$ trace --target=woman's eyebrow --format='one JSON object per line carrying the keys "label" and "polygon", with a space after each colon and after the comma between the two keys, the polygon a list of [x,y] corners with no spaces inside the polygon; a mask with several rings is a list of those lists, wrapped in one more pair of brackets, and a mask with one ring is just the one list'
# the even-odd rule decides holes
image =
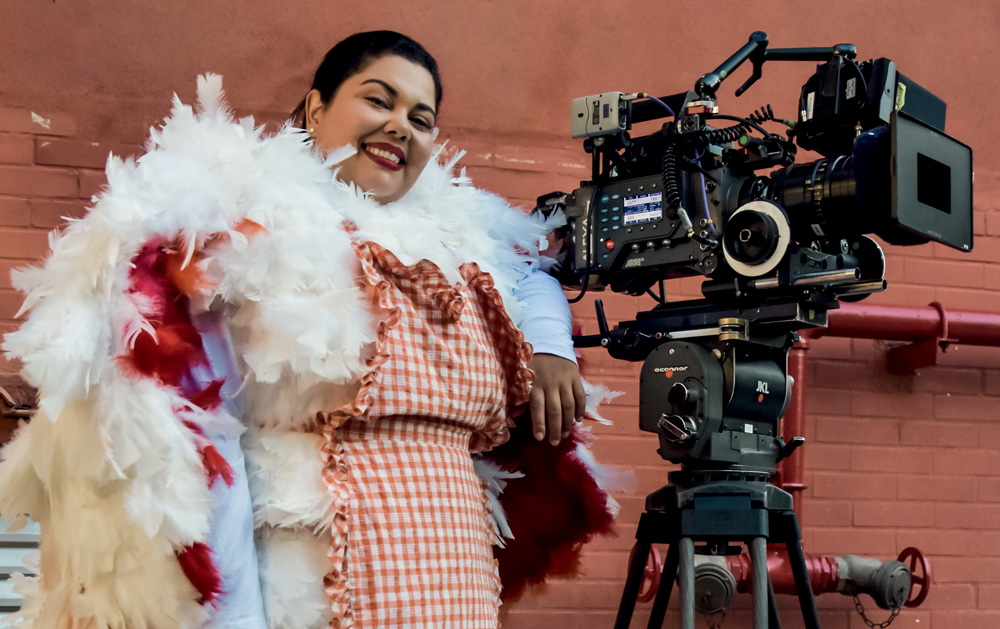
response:
{"label": "woman's eyebrow", "polygon": [[[376,78],[372,78],[362,81],[361,85],[372,83],[380,85],[394,98],[398,97],[399,92],[394,86],[383,80]],[[415,108],[427,111],[436,117],[436,113],[433,107],[419,101],[415,106]]]}

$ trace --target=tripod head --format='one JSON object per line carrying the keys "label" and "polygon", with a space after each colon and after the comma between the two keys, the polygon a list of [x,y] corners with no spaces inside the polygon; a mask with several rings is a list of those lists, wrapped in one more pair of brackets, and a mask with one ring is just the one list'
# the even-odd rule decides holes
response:
{"label": "tripod head", "polygon": [[792,383],[787,372],[788,351],[798,339],[797,329],[826,326],[827,310],[838,307],[838,301],[819,292],[807,291],[792,299],[755,300],[751,305],[727,304],[701,300],[662,305],[650,311],[638,313],[635,320],[622,322],[609,331],[601,300],[595,301],[601,334],[576,338],[577,346],[604,346],[614,358],[643,362],[640,379],[640,429],[659,435],[659,455],[682,466],[685,471],[713,471],[773,473],[777,462],[791,454],[803,441],[799,436],[786,443],[780,435],[779,422],[789,405]]}

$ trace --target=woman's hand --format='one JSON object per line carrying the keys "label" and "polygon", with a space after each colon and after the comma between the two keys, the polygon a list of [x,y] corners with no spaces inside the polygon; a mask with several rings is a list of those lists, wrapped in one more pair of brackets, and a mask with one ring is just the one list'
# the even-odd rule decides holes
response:
{"label": "woman's hand", "polygon": [[551,444],[556,445],[570,434],[574,419],[583,419],[586,407],[586,398],[577,365],[571,361],[552,354],[539,353],[534,355],[528,366],[535,374],[530,397],[530,407],[532,422],[532,428],[535,438],[541,442],[547,435]]}

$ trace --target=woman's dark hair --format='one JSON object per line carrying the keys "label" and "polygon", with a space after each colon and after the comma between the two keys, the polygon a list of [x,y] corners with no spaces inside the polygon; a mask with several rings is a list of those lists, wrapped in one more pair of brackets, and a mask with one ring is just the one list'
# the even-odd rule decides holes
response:
{"label": "woman's dark hair", "polygon": [[[311,88],[319,91],[323,102],[327,104],[332,100],[340,86],[345,80],[363,70],[371,63],[385,56],[399,56],[425,68],[431,74],[435,88],[435,110],[439,108],[442,97],[442,86],[436,61],[421,45],[409,37],[393,31],[382,30],[354,34],[341,41],[330,49],[316,71]],[[298,126],[305,127],[305,98],[291,114],[291,120]]]}

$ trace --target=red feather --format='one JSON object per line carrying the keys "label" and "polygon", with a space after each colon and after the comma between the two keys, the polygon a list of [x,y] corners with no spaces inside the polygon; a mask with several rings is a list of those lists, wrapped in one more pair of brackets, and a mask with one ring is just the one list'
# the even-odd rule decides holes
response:
{"label": "red feather", "polygon": [[487,455],[504,469],[515,469],[524,473],[524,477],[509,480],[500,498],[514,539],[508,540],[505,548],[495,548],[494,553],[499,562],[503,601],[513,601],[520,597],[528,586],[542,584],[549,576],[572,576],[578,573],[582,545],[598,534],[611,534],[613,518],[607,507],[608,496],[597,484],[585,464],[572,453],[586,438],[586,433],[576,430],[557,446],[535,440],[531,433],[529,417],[524,416],[518,422],[518,427],[511,430],[511,439]]}
{"label": "red feather", "polygon": [[201,597],[200,604],[210,603],[214,605],[219,595],[223,593],[220,574],[213,560],[211,549],[205,544],[201,542],[196,542],[186,547],[176,556],[185,575],[199,593]]}
{"label": "red feather", "polygon": [[214,445],[209,444],[200,449],[203,465],[208,476],[208,483],[210,488],[218,478],[222,478],[226,485],[232,487],[235,481],[234,474],[232,468],[226,460],[218,451]]}
{"label": "red feather", "polygon": [[202,391],[190,398],[191,402],[200,408],[207,411],[212,411],[218,408],[222,404],[221,393],[221,388],[224,383],[225,379],[217,379],[208,384]]}

